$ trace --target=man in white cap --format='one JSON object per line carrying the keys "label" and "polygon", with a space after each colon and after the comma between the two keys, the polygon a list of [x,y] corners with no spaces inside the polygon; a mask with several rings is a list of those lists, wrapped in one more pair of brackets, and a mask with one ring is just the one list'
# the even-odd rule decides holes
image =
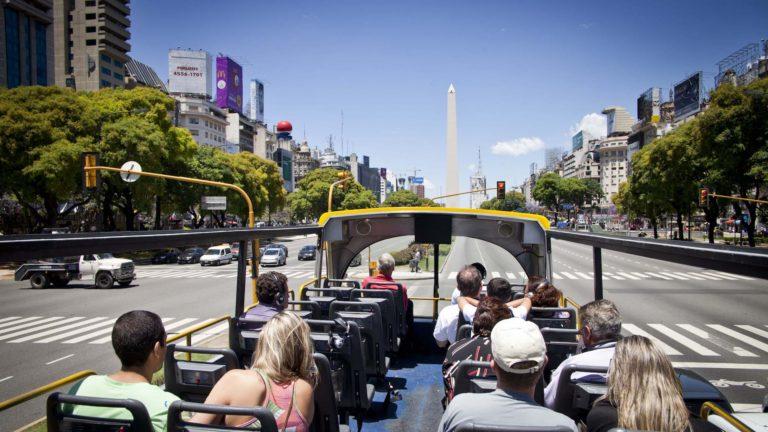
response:
{"label": "man in white cap", "polygon": [[490,393],[466,393],[456,396],[451,402],[444,413],[437,432],[453,432],[460,424],[471,423],[475,425],[528,427],[526,426],[555,427],[564,427],[577,432],[578,428],[572,420],[566,416],[539,405],[534,400],[534,390],[546,363],[546,346],[541,332],[535,324],[516,318],[512,318],[498,322],[491,332],[492,368],[497,377],[497,389]]}

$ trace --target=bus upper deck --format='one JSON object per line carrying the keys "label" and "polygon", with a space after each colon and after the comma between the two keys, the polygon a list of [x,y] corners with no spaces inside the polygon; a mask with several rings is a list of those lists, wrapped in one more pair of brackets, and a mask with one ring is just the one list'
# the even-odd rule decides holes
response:
{"label": "bus upper deck", "polygon": [[[363,250],[381,240],[411,235],[417,243],[433,244],[451,243],[453,237],[471,237],[496,245],[515,258],[527,275],[553,279],[552,238],[593,246],[595,262],[594,297],[603,297],[601,249],[609,249],[676,262],[730,271],[738,264],[741,274],[757,276],[768,274],[768,254],[731,248],[718,248],[549,230],[548,221],[544,217],[506,212],[420,208],[396,208],[333,212],[322,216],[317,226],[271,229],[204,230],[187,232],[67,234],[51,236],[9,236],[0,239],[0,260],[21,260],[45,256],[124,251],[161,247],[176,247],[237,240],[242,251],[248,241],[282,235],[317,234],[319,256],[315,264],[315,278],[304,285],[289,307],[309,322],[321,379],[316,391],[315,430],[339,430],[350,424],[375,430],[408,430],[435,429],[442,411],[439,395],[443,387],[440,366],[445,353],[432,340],[433,317],[414,319],[412,334],[417,343],[407,346],[397,342],[406,336],[397,288],[391,293],[376,293],[354,280],[344,280],[349,264]],[[215,349],[172,345],[165,364],[166,388],[188,402],[202,402],[214,383],[229,369],[247,366],[261,334],[243,314],[249,308],[246,253],[238,256],[234,314],[229,319],[229,347]],[[728,419],[731,408],[726,397],[695,372],[680,369],[678,374],[693,410],[698,412],[706,401],[715,401],[726,410],[718,414]],[[573,354],[578,347],[575,308],[569,309],[568,319],[543,321],[556,328],[545,337],[551,350]],[[574,385],[557,407],[577,420],[604,388]],[[493,388],[493,381],[475,379],[467,373],[456,386],[458,392],[483,392]],[[215,355],[212,362],[177,359],[177,352]],[[173,424],[181,423],[179,411],[203,410],[199,405],[176,406],[169,415]],[[441,289],[435,265],[431,301],[437,307]],[[49,414],[59,421],[67,416],[53,409]],[[545,316],[549,311],[534,311],[531,317]],[[54,401],[78,403],[65,398]]]}

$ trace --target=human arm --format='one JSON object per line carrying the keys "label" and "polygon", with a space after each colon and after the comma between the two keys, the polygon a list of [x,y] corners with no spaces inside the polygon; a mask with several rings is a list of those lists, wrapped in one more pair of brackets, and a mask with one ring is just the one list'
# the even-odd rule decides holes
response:
{"label": "human arm", "polygon": [[[261,406],[264,400],[265,394],[265,386],[263,380],[252,371],[239,369],[235,369],[228,372],[218,381],[206,399],[205,404],[232,406]],[[204,424],[224,424],[223,419],[218,415],[202,413],[196,413],[189,422]],[[230,423],[235,424],[240,424],[248,420],[250,417],[240,416],[228,416],[226,420]]]}
{"label": "human arm", "polygon": [[457,299],[457,305],[458,303],[460,309],[463,311],[466,306],[469,305],[476,307],[479,305],[480,301],[477,299],[469,297],[461,296],[460,295]]}
{"label": "human arm", "polygon": [[[205,400],[205,404],[218,405],[231,405],[231,399],[232,391],[235,387],[235,380],[234,375],[231,370],[225,374],[214,386],[209,395]],[[190,420],[191,423],[206,424],[220,424],[222,419],[220,415],[205,413],[196,413]]]}

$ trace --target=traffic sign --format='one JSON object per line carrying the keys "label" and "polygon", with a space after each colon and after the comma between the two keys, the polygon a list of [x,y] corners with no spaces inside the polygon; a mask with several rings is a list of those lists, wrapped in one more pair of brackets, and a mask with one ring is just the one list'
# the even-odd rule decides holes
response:
{"label": "traffic sign", "polygon": [[[136,171],[141,172],[142,170],[141,166],[137,162],[133,161],[128,161],[121,166],[121,170],[125,170]],[[132,183],[139,179],[140,174],[133,173],[121,172],[120,175],[125,182]]]}
{"label": "traffic sign", "polygon": [[422,177],[412,177],[412,179],[411,183],[413,184],[420,185],[424,183],[424,178]]}
{"label": "traffic sign", "polygon": [[226,196],[203,196],[201,201],[201,205],[203,210],[226,210],[227,204]]}

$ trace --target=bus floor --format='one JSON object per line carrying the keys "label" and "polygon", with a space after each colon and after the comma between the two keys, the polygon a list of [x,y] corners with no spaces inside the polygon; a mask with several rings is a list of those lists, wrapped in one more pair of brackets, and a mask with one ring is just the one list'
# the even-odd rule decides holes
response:
{"label": "bus floor", "polygon": [[[364,420],[363,431],[390,432],[436,430],[443,413],[441,401],[444,395],[444,389],[442,379],[442,363],[445,357],[445,350],[438,348],[434,342],[432,335],[434,324],[431,319],[416,319],[414,325],[414,342],[411,347],[403,347],[393,360],[386,378],[399,393],[402,399],[397,401],[393,398],[385,412],[385,393],[377,391],[373,403]],[[356,428],[352,419],[351,423],[352,431]]]}

